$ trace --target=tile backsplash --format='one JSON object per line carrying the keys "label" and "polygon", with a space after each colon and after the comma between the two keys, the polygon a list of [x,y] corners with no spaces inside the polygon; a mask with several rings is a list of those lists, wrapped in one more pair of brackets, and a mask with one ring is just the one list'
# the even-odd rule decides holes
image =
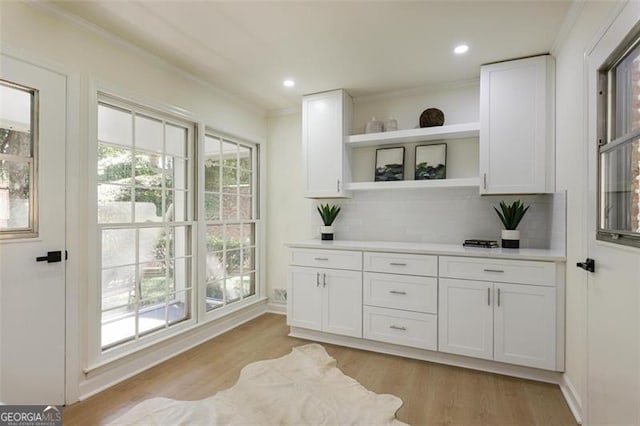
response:
{"label": "tile backsplash", "polygon": [[[521,232],[521,248],[544,248],[565,249],[566,193],[562,192],[552,194],[504,196],[480,196],[476,188],[439,188],[432,189],[365,191],[354,191],[352,199],[328,201],[342,206],[342,210],[334,225],[336,239],[347,240],[396,241],[462,244],[465,239],[478,238],[500,240],[500,232],[503,227],[493,208],[502,200],[509,202],[519,199],[531,206],[518,228]],[[319,234],[317,227],[314,233]]]}

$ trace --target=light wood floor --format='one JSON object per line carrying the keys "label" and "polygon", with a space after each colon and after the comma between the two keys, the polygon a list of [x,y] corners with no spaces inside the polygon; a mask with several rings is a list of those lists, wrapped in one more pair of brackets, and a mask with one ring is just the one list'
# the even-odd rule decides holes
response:
{"label": "light wood floor", "polygon": [[[338,367],[370,390],[380,393],[390,393],[399,397],[405,402],[396,415],[399,420],[415,425],[455,424],[476,425],[502,424],[521,425],[547,425],[576,424],[558,386],[470,370],[336,346],[323,344],[329,354],[337,360]],[[283,315],[266,314],[260,317],[117,385],[89,399],[65,408],[63,413],[64,425],[94,425],[111,421],[139,402],[146,399],[159,396],[183,400],[195,400],[207,397],[234,384],[242,367],[255,361],[280,357],[290,352],[291,348],[309,342],[287,336],[288,330]]]}

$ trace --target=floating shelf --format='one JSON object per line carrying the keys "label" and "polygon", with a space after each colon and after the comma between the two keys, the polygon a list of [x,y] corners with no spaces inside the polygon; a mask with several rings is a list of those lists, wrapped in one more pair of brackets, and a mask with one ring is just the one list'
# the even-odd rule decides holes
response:
{"label": "floating shelf", "polygon": [[441,126],[376,133],[353,135],[346,137],[345,144],[353,148],[400,143],[406,143],[435,140],[459,139],[479,136],[479,122],[456,124]]}
{"label": "floating shelf", "polygon": [[436,188],[455,187],[480,187],[480,179],[476,177],[472,178],[459,178],[449,179],[427,180],[410,180],[383,182],[354,182],[346,184],[345,189],[353,191],[364,190],[404,189]]}

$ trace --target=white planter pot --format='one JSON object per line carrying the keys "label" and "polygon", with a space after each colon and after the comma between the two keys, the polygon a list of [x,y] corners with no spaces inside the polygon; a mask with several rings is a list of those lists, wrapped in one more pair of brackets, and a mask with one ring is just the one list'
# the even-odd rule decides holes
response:
{"label": "white planter pot", "polygon": [[502,248],[519,248],[520,235],[520,231],[516,230],[502,230],[501,234],[502,242]]}
{"label": "white planter pot", "polygon": [[321,239],[324,240],[333,240],[333,233],[334,231],[333,226],[321,226],[320,229],[321,235]]}

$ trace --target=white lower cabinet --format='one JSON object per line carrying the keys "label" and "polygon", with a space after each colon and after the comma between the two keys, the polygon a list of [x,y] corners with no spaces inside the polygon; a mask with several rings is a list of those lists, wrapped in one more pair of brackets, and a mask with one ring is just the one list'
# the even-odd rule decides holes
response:
{"label": "white lower cabinet", "polygon": [[287,325],[354,337],[362,337],[362,271],[338,270],[307,267],[289,266]]}
{"label": "white lower cabinet", "polygon": [[551,370],[556,370],[556,295],[554,287],[550,287],[441,278],[439,284],[439,351]]}
{"label": "white lower cabinet", "polygon": [[[308,338],[303,329],[326,333],[323,337],[332,341],[330,335],[355,337],[351,344],[385,352],[416,354],[416,349],[423,350],[426,358],[431,356],[427,350],[463,356],[555,371],[563,371],[564,319],[564,267],[561,263],[549,261],[399,253],[378,251],[340,250],[333,247],[324,249],[292,247],[289,263],[287,322],[292,328],[292,335]],[[349,346],[349,341],[342,337],[336,342]],[[390,348],[387,344],[398,345]]]}
{"label": "white lower cabinet", "polygon": [[383,342],[412,347],[431,350],[437,350],[437,315],[368,306],[364,306],[363,332],[364,338]]}

